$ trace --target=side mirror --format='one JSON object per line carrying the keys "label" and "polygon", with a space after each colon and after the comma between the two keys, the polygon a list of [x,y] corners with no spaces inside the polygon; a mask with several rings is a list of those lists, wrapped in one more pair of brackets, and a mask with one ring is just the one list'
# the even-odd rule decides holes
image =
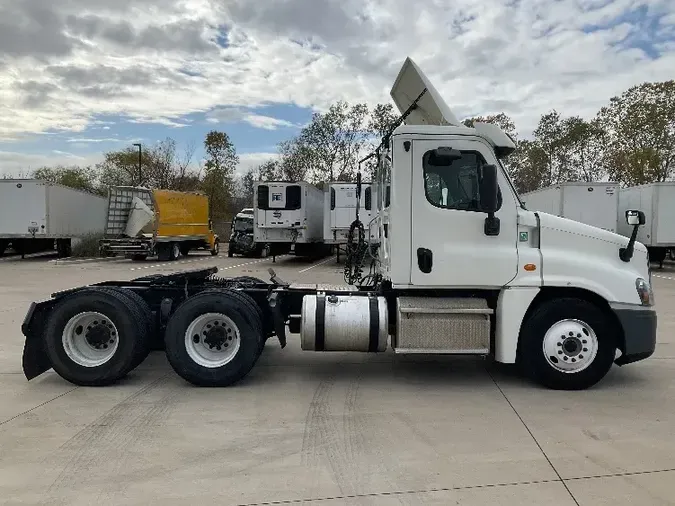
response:
{"label": "side mirror", "polygon": [[640,226],[645,224],[646,221],[644,212],[637,210],[627,210],[625,214],[627,224],[633,227],[630,239],[626,247],[619,250],[619,256],[622,261],[629,262],[634,254],[634,247],[637,237],[638,230]]}
{"label": "side mirror", "polygon": [[439,147],[431,152],[429,159],[429,163],[434,166],[450,166],[453,162],[462,158],[461,152],[450,147]]}
{"label": "side mirror", "polygon": [[631,226],[639,226],[644,225],[646,221],[644,212],[637,210],[627,210],[625,214],[627,224]]}
{"label": "side mirror", "polygon": [[480,207],[482,211],[491,214],[496,213],[498,206],[498,188],[497,167],[494,165],[486,165],[482,167],[482,176],[479,183],[480,199]]}

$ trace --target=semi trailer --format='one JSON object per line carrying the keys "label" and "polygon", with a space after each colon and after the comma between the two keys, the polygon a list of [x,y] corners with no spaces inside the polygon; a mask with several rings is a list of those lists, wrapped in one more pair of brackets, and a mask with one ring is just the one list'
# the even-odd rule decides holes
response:
{"label": "semi trailer", "polygon": [[645,214],[629,209],[624,217],[633,230],[629,238],[595,227],[524,207],[501,161],[516,149],[512,140],[496,126],[477,122],[472,129],[461,124],[414,62],[407,58],[390,92],[401,115],[377,149],[378,221],[382,236],[375,273],[363,276],[363,265],[354,262],[341,285],[287,283],[272,273],[269,281],[249,277],[219,278],[216,268],[143,277],[128,281],[108,281],[55,293],[45,300],[32,303],[21,327],[25,338],[23,370],[29,380],[52,368],[68,381],[80,385],[104,385],[116,382],[144,360],[153,334],[162,336],[170,365],[185,381],[202,386],[229,386],[247,375],[261,354],[266,340],[276,335],[282,347],[287,345],[287,333],[298,334],[302,350],[380,353],[390,349],[399,354],[454,354],[487,356],[500,363],[518,364],[532,379],[552,389],[586,389],[602,379],[614,363],[624,365],[647,358],[655,351],[656,321],[647,250],[636,238]]}
{"label": "semi trailer", "polygon": [[23,256],[24,254],[56,248],[59,257],[67,257],[71,255],[72,241],[90,234],[102,234],[105,226],[106,199],[92,193],[34,179],[1,179],[0,184],[0,257],[10,244],[15,251]]}
{"label": "semi trailer", "polygon": [[191,249],[208,249],[214,256],[219,254],[219,237],[213,232],[209,212],[209,201],[207,196],[198,192],[186,192],[125,186],[116,186],[109,189],[106,224],[104,237],[98,244],[103,255],[124,255],[135,260],[145,260],[147,257],[157,255],[160,261],[171,261],[188,254]]}
{"label": "semi trailer", "polygon": [[321,256],[327,249],[323,239],[323,209],[324,204],[323,191],[308,182],[256,182],[254,186],[254,242],[269,245],[271,255],[277,255],[283,253],[292,252],[299,256]]}
{"label": "semi trailer", "polygon": [[[377,227],[373,226],[376,206],[376,186],[368,182],[362,185],[356,182],[332,182],[327,185],[324,195],[324,213],[323,238],[325,243],[336,248],[338,262],[340,258],[341,248],[347,248],[350,241],[350,229],[353,236],[355,232],[352,225],[358,217],[359,221],[363,224],[363,229],[367,242],[372,245],[377,245]],[[360,195],[356,195],[359,188]]]}
{"label": "semi trailer", "polygon": [[[646,246],[651,259],[662,264],[668,253],[671,252],[671,259],[675,259],[672,252],[675,247],[675,222],[673,218],[675,214],[675,182],[660,182],[620,189],[619,198],[619,214],[631,209],[640,209],[645,213],[646,219],[645,226],[640,228],[637,239]],[[619,234],[630,235],[631,229],[621,220],[619,226]]]}
{"label": "semi trailer", "polygon": [[604,229],[614,233],[619,232],[617,221],[617,215],[621,224],[625,221],[625,217],[618,212],[620,184],[611,182],[566,182],[523,194],[522,198],[526,207],[531,210],[545,212]]}

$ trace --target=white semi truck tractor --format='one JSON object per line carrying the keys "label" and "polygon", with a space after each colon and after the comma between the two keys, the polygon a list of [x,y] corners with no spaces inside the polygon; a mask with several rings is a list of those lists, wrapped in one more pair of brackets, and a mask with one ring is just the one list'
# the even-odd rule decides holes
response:
{"label": "white semi truck tractor", "polygon": [[22,327],[26,340],[22,367],[29,380],[52,368],[64,378],[78,385],[102,385],[116,382],[144,360],[153,335],[162,335],[169,362],[177,374],[195,385],[228,386],[246,376],[259,358],[266,340],[275,335],[285,347],[287,332],[299,333],[302,350],[380,353],[390,349],[399,354],[453,354],[485,356],[504,364],[518,363],[534,381],[553,389],[583,389],[598,383],[612,367],[645,359],[655,351],[656,321],[646,247],[634,239],[645,216],[638,210],[626,210],[626,220],[633,228],[632,238],[523,207],[501,161],[516,149],[511,139],[494,125],[462,126],[415,63],[407,58],[390,92],[401,114],[395,128],[383,138],[379,150],[377,221],[381,238],[375,275],[363,276],[358,262],[350,271],[345,286],[285,283],[273,273],[269,282],[250,277],[220,278],[216,268],[100,283],[53,294],[49,299],[31,304]]}

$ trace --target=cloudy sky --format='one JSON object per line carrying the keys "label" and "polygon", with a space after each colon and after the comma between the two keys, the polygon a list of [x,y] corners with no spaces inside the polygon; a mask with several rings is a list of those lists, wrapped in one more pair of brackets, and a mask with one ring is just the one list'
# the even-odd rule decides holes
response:
{"label": "cloudy sky", "polygon": [[372,104],[389,100],[388,90],[406,55],[414,58],[459,117],[504,111],[512,116],[523,135],[532,131],[540,114],[550,109],[590,117],[610,97],[641,81],[675,79],[675,0],[293,0],[0,0],[0,173],[12,173],[54,163],[81,164],[97,162],[105,151],[124,147],[140,140],[149,144],[170,135],[180,144],[202,141],[208,129],[223,129],[230,134],[242,159],[240,170],[269,158],[279,141],[294,135],[314,112],[339,99]]}

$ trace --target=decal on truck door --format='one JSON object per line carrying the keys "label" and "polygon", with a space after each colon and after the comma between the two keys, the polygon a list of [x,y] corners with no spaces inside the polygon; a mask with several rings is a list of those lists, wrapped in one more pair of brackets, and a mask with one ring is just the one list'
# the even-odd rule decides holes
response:
{"label": "decal on truck door", "polygon": [[281,202],[283,199],[283,194],[281,193],[272,193],[272,201],[274,202],[276,201]]}

